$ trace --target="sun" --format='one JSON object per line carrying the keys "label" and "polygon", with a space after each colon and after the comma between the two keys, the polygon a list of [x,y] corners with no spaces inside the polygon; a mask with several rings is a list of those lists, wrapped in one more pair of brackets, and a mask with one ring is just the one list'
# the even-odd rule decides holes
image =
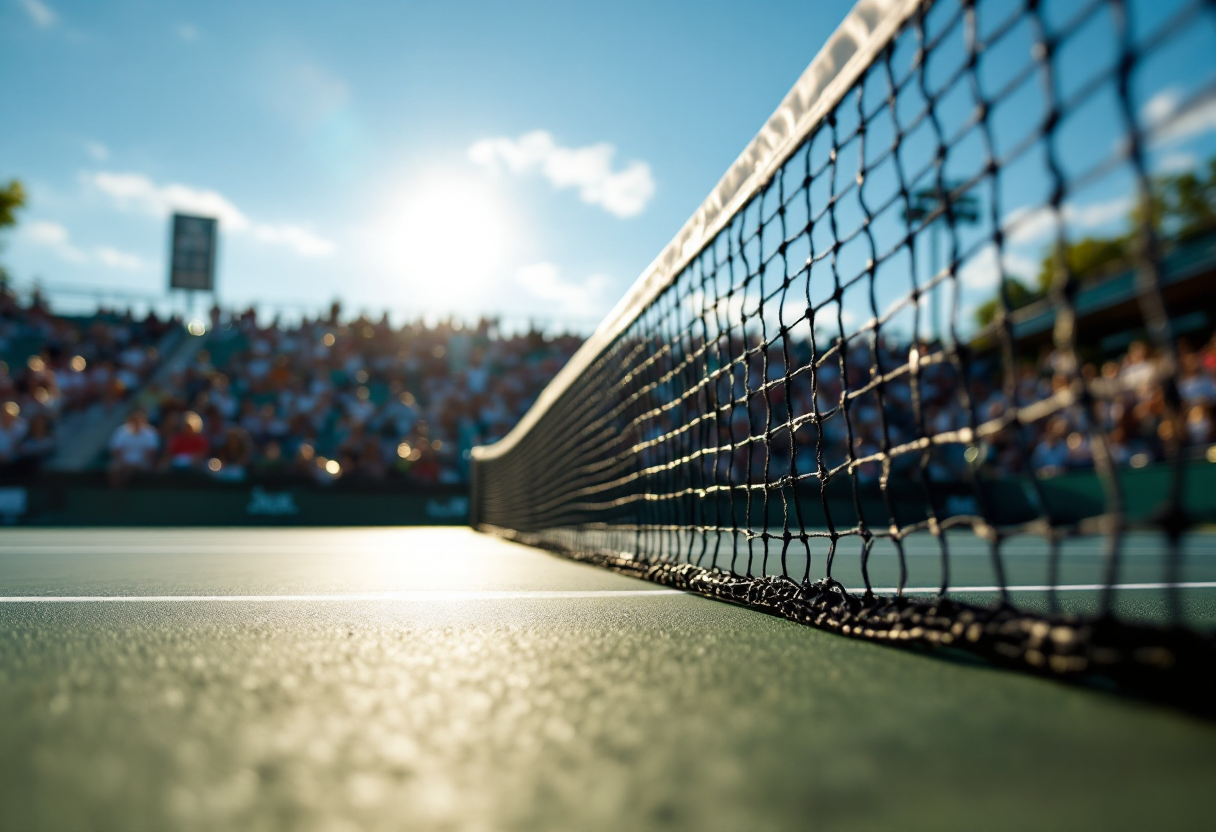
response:
{"label": "sun", "polygon": [[435,170],[406,182],[387,202],[376,225],[373,242],[379,267],[396,281],[411,300],[431,308],[458,309],[480,299],[508,273],[520,239],[518,217],[491,179],[460,170]]}

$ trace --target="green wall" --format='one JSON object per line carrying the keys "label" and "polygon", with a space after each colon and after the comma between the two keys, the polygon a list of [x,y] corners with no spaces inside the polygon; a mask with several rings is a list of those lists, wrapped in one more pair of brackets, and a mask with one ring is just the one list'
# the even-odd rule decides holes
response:
{"label": "green wall", "polygon": [[[125,489],[110,489],[101,475],[47,476],[26,484],[0,483],[0,523],[59,526],[459,525],[468,523],[469,493],[460,486],[423,487],[400,484],[340,484],[328,488],[291,481],[257,484],[217,483],[201,479],[144,479]],[[870,526],[884,527],[890,523],[889,503],[902,525],[925,518],[924,490],[909,482],[892,483],[886,502],[876,486],[863,486],[854,494],[852,484],[842,478],[827,489],[828,512],[838,528],[856,525],[858,504]],[[1105,506],[1101,484],[1091,472],[1076,472],[1041,482],[1042,500],[1058,522],[1067,523],[1101,514]],[[1134,523],[1150,522],[1168,494],[1171,471],[1166,465],[1120,471],[1127,517]],[[988,517],[1002,525],[1029,521],[1039,517],[1038,496],[1028,480],[1017,478],[980,483]],[[1196,460],[1184,469],[1185,506],[1193,521],[1208,524],[1216,523],[1216,464]],[[940,516],[980,513],[975,489],[963,483],[935,487],[931,493]],[[716,519],[727,523],[731,510],[727,500],[681,505],[689,511],[683,522],[694,524]],[[800,487],[798,499],[805,527],[823,527],[827,520],[816,488]],[[752,497],[751,526],[781,526],[783,505],[781,494],[770,494],[768,516],[764,518],[760,496]],[[746,499],[736,495],[733,506],[738,524],[745,524]],[[791,496],[787,491],[791,526],[796,526]]]}
{"label": "green wall", "polygon": [[468,493],[450,488],[399,490],[345,490],[300,486],[159,487],[139,486],[115,490],[99,484],[61,484],[0,487],[0,520],[23,525],[69,526],[274,526],[461,525],[468,522]]}

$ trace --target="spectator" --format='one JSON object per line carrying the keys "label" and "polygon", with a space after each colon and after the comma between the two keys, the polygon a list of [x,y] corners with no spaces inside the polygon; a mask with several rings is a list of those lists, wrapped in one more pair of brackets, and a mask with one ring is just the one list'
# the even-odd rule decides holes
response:
{"label": "spectator", "polygon": [[364,441],[362,446],[358,451],[358,466],[357,473],[362,479],[378,480],[383,479],[387,473],[388,467],[382,447],[377,438],[369,436]]}
{"label": "spectator", "polygon": [[170,442],[180,429],[183,410],[174,409],[167,409],[162,411],[162,417],[158,429],[158,433],[161,447],[167,448]]}
{"label": "spectator", "polygon": [[160,443],[156,430],[149,425],[143,410],[133,409],[128,415],[123,425],[116,429],[109,442],[111,456],[110,471],[110,482],[112,487],[120,487],[126,484],[134,473],[152,470],[156,452]]}
{"label": "spectator", "polygon": [[1178,383],[1179,393],[1184,402],[1191,405],[1211,405],[1216,404],[1216,381],[1210,373],[1204,371],[1201,355],[1189,351],[1181,357],[1182,372]]}
{"label": "spectator", "polygon": [[266,444],[262,455],[254,464],[253,469],[256,475],[263,477],[270,477],[281,476],[289,470],[283,455],[282,447],[279,442],[272,440]]}
{"label": "spectator", "polygon": [[17,457],[20,444],[26,435],[27,426],[25,420],[20,417],[20,407],[15,401],[7,401],[0,408],[0,465],[10,463]]}
{"label": "spectator", "polygon": [[232,481],[241,481],[245,479],[252,455],[252,442],[247,432],[239,427],[229,427],[215,457],[209,461],[208,468],[217,479]]}
{"label": "spectator", "polygon": [[1213,424],[1209,406],[1202,404],[1194,404],[1186,411],[1186,434],[1190,444],[1200,446],[1211,443],[1213,439]]}
{"label": "spectator", "polygon": [[210,397],[210,401],[219,411],[224,418],[230,420],[236,416],[238,409],[238,402],[231,392],[228,378],[223,375],[218,375],[213,379]]}
{"label": "spectator", "polygon": [[1147,345],[1141,341],[1134,341],[1130,346],[1123,363],[1120,376],[1126,387],[1138,393],[1152,385],[1156,376],[1156,370],[1150,358]]}
{"label": "spectator", "polygon": [[1067,467],[1071,469],[1082,469],[1091,468],[1093,464],[1093,458],[1091,444],[1089,438],[1079,431],[1073,431],[1068,434],[1066,441],[1066,451]]}
{"label": "spectator", "polygon": [[[437,463],[436,455],[429,445],[421,444],[419,451],[419,458],[414,463],[410,470],[411,477],[416,481],[423,484],[433,484],[439,480],[439,467]],[[425,443],[426,439],[420,442]]]}
{"label": "spectator", "polygon": [[1064,438],[1068,431],[1067,421],[1057,416],[1049,422],[1044,437],[1035,448],[1031,456],[1031,463],[1036,472],[1042,476],[1053,476],[1064,471],[1069,461],[1069,450]]}
{"label": "spectator", "polygon": [[177,469],[200,469],[210,450],[209,444],[203,433],[203,420],[197,413],[190,411],[182,416],[181,425],[178,431],[169,441],[164,463],[166,467]]}
{"label": "spectator", "polygon": [[33,467],[53,454],[56,447],[56,439],[53,432],[53,426],[49,415],[45,413],[36,413],[29,421],[28,430],[19,447],[18,456],[33,463]]}

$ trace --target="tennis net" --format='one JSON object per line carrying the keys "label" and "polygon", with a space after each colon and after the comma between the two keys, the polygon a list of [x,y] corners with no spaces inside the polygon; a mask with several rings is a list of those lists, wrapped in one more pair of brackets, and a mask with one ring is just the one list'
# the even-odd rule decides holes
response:
{"label": "tennis net", "polygon": [[[780,106],[698,210],[505,440],[474,450],[473,525],[523,542],[844,634],[905,645],[965,650],[1004,665],[1076,680],[1104,679],[1128,690],[1210,710],[1216,698],[1216,641],[1191,589],[1216,587],[1210,555],[1190,530],[1216,518],[1213,350],[1204,346],[1216,316],[1216,4],[1204,0],[1051,2],[862,0],[828,41]],[[1130,586],[1153,594],[1157,612],[1147,616],[1125,600]]]}

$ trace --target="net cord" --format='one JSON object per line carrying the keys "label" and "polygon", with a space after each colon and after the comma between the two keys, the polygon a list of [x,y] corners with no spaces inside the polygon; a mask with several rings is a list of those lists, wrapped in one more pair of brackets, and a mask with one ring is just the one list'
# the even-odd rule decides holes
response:
{"label": "net cord", "polygon": [[647,268],[599,327],[548,385],[518,424],[500,442],[472,449],[474,461],[492,460],[508,453],[616,338],[630,326],[719,232],[730,224],[739,209],[752,199],[794,153],[826,114],[832,111],[909,18],[930,4],[923,0],[860,0],[831,36],[769,119],[678,233]]}

